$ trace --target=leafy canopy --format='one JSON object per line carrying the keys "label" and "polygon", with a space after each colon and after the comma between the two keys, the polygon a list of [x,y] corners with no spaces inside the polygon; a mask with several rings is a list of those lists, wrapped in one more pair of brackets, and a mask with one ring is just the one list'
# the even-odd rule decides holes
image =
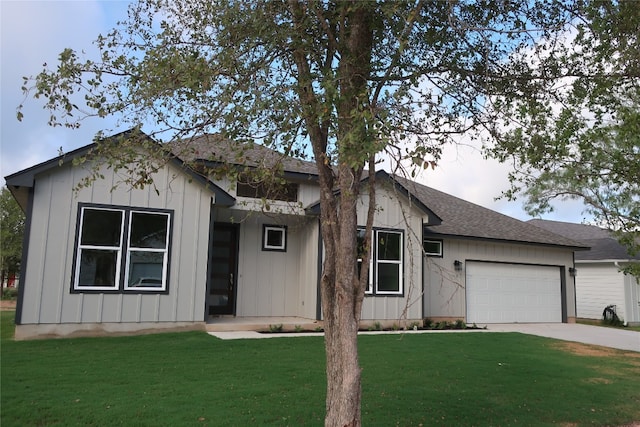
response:
{"label": "leafy canopy", "polygon": [[512,199],[521,194],[525,196],[527,210],[535,216],[552,210],[552,200],[559,198],[579,199],[585,203],[587,212],[593,215],[598,223],[613,230],[632,256],[640,251],[640,48],[640,9],[635,1],[595,2],[577,2],[580,14],[565,42],[548,50],[536,65],[536,79],[545,79],[548,75],[560,77],[546,83],[550,95],[543,97],[524,97],[510,105],[514,119],[505,125],[506,133],[488,153],[503,161],[512,161],[515,167],[510,176],[512,187],[504,194]]}
{"label": "leafy canopy", "polygon": [[3,278],[9,274],[19,272],[22,254],[22,243],[24,232],[25,216],[18,204],[10,192],[7,187],[3,187],[0,193],[0,242],[1,246],[0,269],[3,274]]}
{"label": "leafy canopy", "polygon": [[[570,2],[495,2],[474,1],[452,2],[435,1],[347,2],[227,1],[223,2],[146,0],[131,5],[128,19],[111,32],[98,38],[99,59],[85,59],[69,48],[62,52],[56,69],[45,68],[35,79],[25,78],[24,92],[45,99],[45,107],[51,110],[50,124],[77,127],[86,116],[118,116],[121,125],[140,126],[153,136],[174,140],[206,132],[220,133],[235,141],[253,140],[301,157],[309,153],[309,127],[316,125],[326,134],[326,161],[336,164],[339,156],[356,168],[380,151],[424,166],[424,160],[438,157],[440,147],[462,133],[498,135],[494,123],[504,118],[504,109],[496,108],[491,95],[516,96],[506,92],[505,81],[516,83],[531,67],[518,70],[508,66],[510,57],[519,51],[531,52],[536,40],[555,37],[571,20]],[[351,14],[354,8],[367,8],[372,32],[369,46],[348,46]],[[363,93],[350,93],[345,82],[350,60],[367,62]],[[305,82],[294,52],[303,52],[309,79]],[[344,102],[347,96],[358,100],[353,106]],[[543,88],[527,87],[540,93]]]}

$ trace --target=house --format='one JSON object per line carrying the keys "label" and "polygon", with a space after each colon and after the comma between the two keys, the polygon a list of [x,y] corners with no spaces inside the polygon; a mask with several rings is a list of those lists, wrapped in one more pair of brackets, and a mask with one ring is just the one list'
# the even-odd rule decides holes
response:
{"label": "house", "polygon": [[[104,164],[99,165],[103,178],[86,187],[76,187],[90,172],[71,163],[94,148],[92,144],[5,177],[8,187],[27,215],[20,293],[16,314],[16,338],[129,333],[164,330],[201,329],[229,319],[262,319],[269,325],[284,317],[321,322],[319,283],[323,254],[319,216],[319,189],[314,164],[283,156],[260,145],[245,145],[241,154],[233,155],[222,141],[211,135],[194,140],[188,151],[172,147],[179,154],[154,174],[154,188],[134,189],[118,187],[111,191],[120,178]],[[566,238],[380,170],[377,175],[377,208],[373,232],[373,250],[368,288],[362,309],[362,321],[385,323],[462,319],[469,323],[522,322],[572,322],[575,318],[575,286],[569,271],[573,268],[573,251],[582,246]],[[206,179],[183,161],[197,161],[211,168],[224,161],[247,167],[261,165],[279,169],[286,183],[277,194],[266,195],[265,189],[244,180]],[[358,210],[359,221],[364,227],[368,194],[364,190]],[[268,197],[268,210],[260,203]]]}
{"label": "house", "polygon": [[528,222],[543,229],[562,235],[592,248],[588,251],[575,252],[575,262],[577,270],[576,283],[576,309],[578,318],[595,319],[602,319],[605,307],[613,305],[619,318],[631,324],[640,324],[640,284],[637,278],[629,274],[625,274],[620,270],[630,263],[640,262],[640,254],[631,257],[627,251],[611,234],[608,230],[593,225],[579,224],[535,219]]}

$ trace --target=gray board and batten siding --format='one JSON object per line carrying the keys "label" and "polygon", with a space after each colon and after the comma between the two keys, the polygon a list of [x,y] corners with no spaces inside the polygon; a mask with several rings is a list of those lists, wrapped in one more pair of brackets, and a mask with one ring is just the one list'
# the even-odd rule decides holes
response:
{"label": "gray board and batten siding", "polygon": [[[52,164],[42,164],[22,174],[7,177],[7,185],[19,194],[32,193],[30,225],[26,243],[27,251],[20,306],[16,316],[17,334],[31,335],[30,324],[38,335],[61,335],[85,331],[93,334],[103,332],[126,332],[147,329],[202,327],[205,314],[204,309],[210,211],[218,193],[227,205],[231,199],[220,189],[186,174],[180,163],[170,162],[153,177],[158,193],[151,187],[111,191],[120,179],[113,171],[104,167],[101,171],[105,179],[94,182],[92,186],[73,192],[77,185],[89,172],[79,167],[73,167],[69,161],[59,167],[55,158]],[[170,257],[168,293],[142,292],[71,292],[79,205],[83,203],[99,206],[121,206],[145,209],[170,210],[173,234],[170,252],[181,255]]]}

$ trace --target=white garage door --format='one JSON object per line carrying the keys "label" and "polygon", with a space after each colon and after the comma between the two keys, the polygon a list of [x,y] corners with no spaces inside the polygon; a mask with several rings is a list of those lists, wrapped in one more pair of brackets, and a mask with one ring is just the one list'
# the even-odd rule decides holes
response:
{"label": "white garage door", "polygon": [[466,287],[467,323],[513,323],[562,322],[560,267],[556,267],[474,262],[466,262]]}

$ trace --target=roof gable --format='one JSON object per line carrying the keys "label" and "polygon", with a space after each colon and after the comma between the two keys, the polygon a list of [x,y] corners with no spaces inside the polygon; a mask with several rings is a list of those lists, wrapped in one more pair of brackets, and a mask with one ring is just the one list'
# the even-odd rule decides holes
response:
{"label": "roof gable", "polygon": [[[95,142],[82,147],[10,175],[5,177],[6,184],[23,210],[26,212],[28,195],[28,189],[33,188],[35,184],[36,176],[40,174],[61,166],[72,163],[74,159],[85,156],[98,146]],[[216,203],[225,206],[230,206],[235,203],[235,199],[225,191],[211,181],[205,178],[186,165],[184,161],[172,155],[170,162],[175,165],[192,179],[208,187],[216,195]],[[117,140],[126,137],[134,132],[134,130],[129,130],[109,137],[107,138]],[[147,138],[151,138],[143,134]]]}
{"label": "roof gable", "polygon": [[[437,224],[441,223],[441,218],[435,213],[421,200],[416,197],[414,193],[410,191],[393,176],[389,175],[385,170],[378,170],[375,175],[376,182],[381,181],[391,184],[395,189],[399,191],[414,205],[428,216],[430,224]],[[308,213],[318,215],[320,212],[320,201],[317,201],[305,209]],[[361,181],[361,185],[369,180],[367,171],[363,173],[364,178]],[[336,195],[340,192],[336,191]]]}
{"label": "roof gable", "polygon": [[248,142],[237,142],[228,140],[217,134],[208,134],[175,142],[171,144],[171,150],[174,155],[187,162],[201,161],[212,165],[221,164],[227,164],[241,166],[268,168],[282,167],[285,177],[294,178],[317,178],[317,167],[315,163],[290,156],[259,144]]}

